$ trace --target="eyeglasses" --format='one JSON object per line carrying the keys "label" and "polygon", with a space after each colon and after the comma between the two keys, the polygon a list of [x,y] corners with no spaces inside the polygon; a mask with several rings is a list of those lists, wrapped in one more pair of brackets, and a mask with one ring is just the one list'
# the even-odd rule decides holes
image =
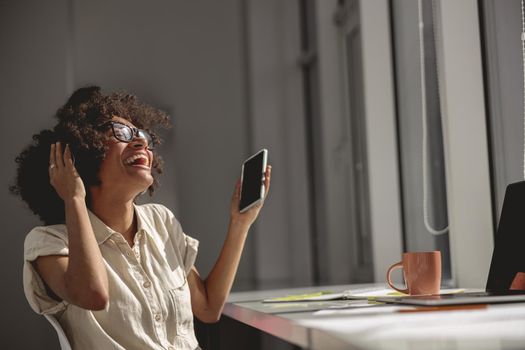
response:
{"label": "eyeglasses", "polygon": [[154,150],[154,144],[152,136],[145,130],[136,128],[119,122],[109,121],[109,122],[102,124],[101,127],[105,127],[110,125],[114,136],[117,140],[128,143],[132,141],[136,137],[142,138],[146,140],[147,144],[147,148],[150,150]]}

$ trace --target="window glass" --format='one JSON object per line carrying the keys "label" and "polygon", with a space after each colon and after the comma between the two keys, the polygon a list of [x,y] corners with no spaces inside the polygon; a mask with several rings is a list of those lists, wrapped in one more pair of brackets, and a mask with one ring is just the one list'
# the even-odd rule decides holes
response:
{"label": "window glass", "polygon": [[[423,185],[427,183],[428,222],[433,229],[440,230],[448,226],[442,126],[439,95],[432,2],[423,1],[424,41],[424,60],[426,83],[422,90],[421,84],[420,63],[421,56],[419,40],[418,11],[418,0],[403,0],[401,1],[391,1],[393,40],[396,89],[397,116],[400,159],[403,217],[405,251],[417,251],[440,250],[442,254],[444,280],[450,279],[451,275],[448,233],[437,235],[431,234],[424,224]],[[423,178],[423,147],[427,148],[427,182]],[[427,145],[423,145],[423,118],[426,118],[427,128]],[[422,110],[421,103],[422,91],[426,94],[426,114]]]}

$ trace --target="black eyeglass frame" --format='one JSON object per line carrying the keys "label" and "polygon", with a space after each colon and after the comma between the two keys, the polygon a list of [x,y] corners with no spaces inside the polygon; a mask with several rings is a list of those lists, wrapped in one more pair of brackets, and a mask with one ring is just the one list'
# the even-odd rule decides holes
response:
{"label": "black eyeglass frame", "polygon": [[[113,136],[118,140],[122,142],[129,143],[133,141],[137,137],[142,138],[146,141],[148,150],[154,150],[154,140],[151,134],[145,130],[130,126],[126,124],[119,122],[113,121],[109,121],[99,126],[102,128],[106,127],[110,125],[112,130]],[[120,136],[115,129],[115,125],[121,128],[128,128],[130,131],[131,138],[127,139]]]}

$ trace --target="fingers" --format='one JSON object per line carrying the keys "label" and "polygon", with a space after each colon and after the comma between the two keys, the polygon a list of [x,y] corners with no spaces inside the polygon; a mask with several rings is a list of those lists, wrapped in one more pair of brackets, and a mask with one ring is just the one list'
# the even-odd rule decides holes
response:
{"label": "fingers", "polygon": [[265,181],[266,181],[270,178],[271,174],[272,167],[273,166],[269,165],[266,167],[265,176]]}
{"label": "fingers", "polygon": [[63,155],[62,146],[60,142],[57,142],[55,148],[55,160],[56,160],[55,164],[58,169],[64,167]]}
{"label": "fingers", "polygon": [[50,156],[49,163],[51,169],[54,166],[56,166],[55,149],[55,144],[53,143],[50,148]]}
{"label": "fingers", "polygon": [[271,169],[272,169],[271,165],[268,165],[266,169],[265,176],[265,198],[267,194],[268,194],[270,186],[271,173]]}
{"label": "fingers", "polygon": [[70,168],[74,165],[73,164],[70,147],[69,144],[66,144],[64,154],[64,160],[66,168]]}
{"label": "fingers", "polygon": [[236,182],[235,188],[234,190],[233,197],[234,199],[238,199],[240,196],[241,181],[240,177]]}
{"label": "fingers", "polygon": [[64,167],[69,168],[74,167],[74,164],[71,151],[69,144],[66,144],[64,151],[62,151],[62,145],[59,141],[55,143],[51,144],[50,151],[49,169],[50,171],[54,169],[58,170]]}
{"label": "fingers", "polygon": [[48,170],[49,175],[50,183],[53,184],[53,176],[52,176],[54,168],[56,167],[55,154],[55,145],[53,142],[50,147],[49,165]]}

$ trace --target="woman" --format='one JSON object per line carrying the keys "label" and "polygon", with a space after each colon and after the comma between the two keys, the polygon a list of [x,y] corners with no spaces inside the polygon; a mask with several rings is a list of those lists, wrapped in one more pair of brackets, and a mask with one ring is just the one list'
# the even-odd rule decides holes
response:
{"label": "woman", "polygon": [[[147,190],[152,193],[157,184],[156,178],[162,169],[160,159],[153,149],[160,142],[154,131],[158,127],[169,127],[168,115],[138,101],[135,96],[119,93],[104,95],[98,86],[78,89],[57,113],[58,123],[52,131],[45,130],[33,137],[34,141],[16,160],[19,165],[16,185],[10,189],[21,196],[46,225],[34,228],[25,240],[24,289],[30,305],[37,313],[54,315],[63,327],[74,349],[199,349],[193,328],[193,315],[205,322],[217,322],[234,279],[248,230],[258,215],[262,205],[241,214],[238,209],[240,185],[237,181],[231,204],[231,217],[226,239],[219,257],[208,277],[203,280],[194,266],[198,242],[184,233],[179,223],[168,209],[158,204],[134,205],[135,198]],[[265,185],[268,192],[271,170],[268,166],[265,175]]]}

